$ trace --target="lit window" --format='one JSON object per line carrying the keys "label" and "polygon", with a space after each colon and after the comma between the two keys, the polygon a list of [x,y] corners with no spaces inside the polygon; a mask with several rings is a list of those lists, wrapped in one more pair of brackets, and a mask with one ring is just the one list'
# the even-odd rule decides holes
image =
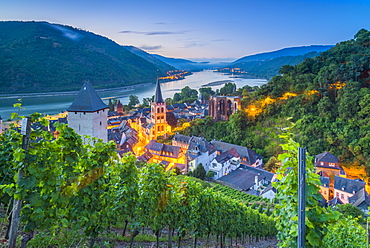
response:
{"label": "lit window", "polygon": [[334,167],[335,165],[335,163],[329,163],[329,166]]}

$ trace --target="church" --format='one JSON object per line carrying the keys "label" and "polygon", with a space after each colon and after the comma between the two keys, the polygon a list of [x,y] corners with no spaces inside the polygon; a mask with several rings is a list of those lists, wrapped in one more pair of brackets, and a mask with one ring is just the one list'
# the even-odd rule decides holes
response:
{"label": "church", "polygon": [[154,101],[151,102],[150,111],[150,115],[141,115],[134,119],[130,119],[129,122],[130,126],[136,130],[139,135],[139,141],[143,144],[148,144],[152,140],[156,140],[160,136],[165,136],[166,134],[171,132],[172,128],[168,123],[168,118],[171,118],[171,113],[168,112],[165,100],[163,99],[160,85],[159,81],[157,81],[155,90]]}

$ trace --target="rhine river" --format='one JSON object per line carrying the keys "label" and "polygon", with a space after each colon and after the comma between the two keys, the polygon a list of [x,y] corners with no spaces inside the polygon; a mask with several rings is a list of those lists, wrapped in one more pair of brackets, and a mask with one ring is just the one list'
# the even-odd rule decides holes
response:
{"label": "rhine river", "polygon": [[[59,113],[65,111],[71,104],[76,96],[75,94],[59,95],[57,93],[53,95],[40,95],[34,94],[30,96],[24,95],[20,97],[0,97],[0,115],[3,119],[5,121],[9,119],[12,112],[16,112],[18,110],[12,107],[14,103],[16,103],[18,98],[22,98],[22,104],[25,109],[20,110],[20,115],[28,116],[32,113],[37,112],[50,115]],[[186,86],[197,90],[202,87],[212,87],[213,90],[220,89],[224,84],[224,83],[212,86],[203,86],[211,83],[220,81],[231,82],[235,83],[238,89],[246,85],[253,86],[260,86],[268,82],[264,79],[255,79],[235,78],[224,74],[211,71],[202,71],[200,72],[196,72],[184,79],[170,82],[162,83],[161,86],[163,98],[172,98],[175,93],[179,92]],[[125,90],[121,89],[119,90],[115,89],[98,92],[98,94],[107,105],[109,100],[109,98],[118,99],[124,104],[128,104],[130,95],[137,95],[141,103],[143,98],[153,97],[155,89],[155,83],[145,86]]]}

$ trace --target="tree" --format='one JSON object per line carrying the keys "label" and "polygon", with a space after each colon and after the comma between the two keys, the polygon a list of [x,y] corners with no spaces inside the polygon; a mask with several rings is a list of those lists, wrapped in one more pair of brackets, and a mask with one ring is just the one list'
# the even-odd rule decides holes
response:
{"label": "tree", "polygon": [[361,221],[364,216],[364,212],[359,209],[358,207],[354,206],[351,204],[340,204],[335,206],[335,209],[341,213],[346,217],[354,218],[358,218]]}
{"label": "tree", "polygon": [[128,106],[130,109],[140,103],[140,100],[139,102],[138,96],[134,95],[130,95],[129,97],[129,101]]}
{"label": "tree", "polygon": [[113,112],[114,110],[114,105],[111,98],[110,100],[109,98],[109,104],[108,105],[109,111]]}
{"label": "tree", "polygon": [[201,162],[200,165],[199,163],[193,173],[193,176],[200,179],[204,180],[206,176],[206,172]]}
{"label": "tree", "polygon": [[236,90],[236,84],[234,83],[226,83],[220,90],[220,94],[223,95],[229,95],[235,92]]}
{"label": "tree", "polygon": [[362,248],[367,246],[367,233],[365,229],[352,218],[345,218],[340,220],[334,224],[329,225],[327,232],[323,240],[323,247],[330,248],[344,247],[351,248]]}
{"label": "tree", "polygon": [[209,179],[213,178],[215,174],[214,173],[214,172],[209,170],[206,175],[206,178],[210,178]]}
{"label": "tree", "polygon": [[205,100],[209,100],[210,96],[214,95],[215,93],[212,89],[211,87],[205,87],[203,88],[199,88],[199,92],[202,93]]}
{"label": "tree", "polygon": [[142,102],[142,106],[145,107],[149,107],[150,105],[150,98],[143,98]]}

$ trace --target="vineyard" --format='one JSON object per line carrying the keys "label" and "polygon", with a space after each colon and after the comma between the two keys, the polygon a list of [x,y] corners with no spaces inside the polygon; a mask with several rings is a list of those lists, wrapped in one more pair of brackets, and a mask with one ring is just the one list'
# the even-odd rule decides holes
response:
{"label": "vineyard", "polygon": [[[64,124],[56,124],[57,137],[45,130],[48,122],[35,113],[31,120],[39,125],[33,125],[28,146],[24,146],[24,140],[17,128],[11,128],[0,135],[0,246],[7,246],[13,238],[10,226],[19,221],[18,237],[10,247],[114,247],[121,242],[127,247],[143,247],[143,240],[151,240],[159,247],[195,247],[199,244],[203,247],[246,247],[252,243],[270,238],[278,237],[280,247],[297,247],[297,169],[297,157],[295,152],[286,152],[278,158],[284,162],[278,173],[279,183],[273,183],[278,192],[279,204],[274,206],[262,198],[246,194],[219,184],[209,183],[187,176],[177,176],[172,172],[166,172],[160,164],[144,164],[137,161],[135,156],[128,154],[121,158],[117,156],[115,143],[102,143],[96,139],[84,144],[81,137]],[[319,181],[311,162],[307,168],[307,229],[306,241],[307,247],[348,247],[364,247],[366,240],[366,231],[353,219],[346,219],[338,212],[317,206],[319,197],[318,188]],[[297,150],[297,144],[291,142],[282,146],[285,151]],[[12,217],[17,212],[11,210],[20,202],[20,220]],[[270,217],[272,206],[278,218]],[[273,243],[266,241],[265,248]]]}
{"label": "vineyard", "polygon": [[222,185],[217,183],[213,183],[213,190],[229,197],[235,200],[242,202],[248,206],[255,202],[262,202],[269,203],[270,201],[271,200],[262,197],[248,194],[231,188],[227,186]]}
{"label": "vineyard", "polygon": [[[226,195],[185,176],[176,176],[170,172],[165,172],[161,165],[138,163],[134,155],[126,155],[121,159],[117,156],[114,143],[102,143],[97,140],[87,144],[70,128],[62,124],[55,125],[58,133],[57,139],[43,127],[48,123],[37,115],[32,115],[32,121],[40,123],[31,132],[28,150],[22,147],[22,135],[15,129],[10,129],[0,135],[0,164],[5,165],[0,168],[0,202],[3,215],[1,219],[1,240],[6,243],[8,239],[9,222],[14,197],[22,201],[21,218],[17,246],[26,247],[89,247],[114,246],[115,242],[125,237],[129,238],[129,246],[135,247],[135,238],[144,235],[153,236],[159,248],[159,243],[166,235],[167,247],[171,247],[176,243],[177,247],[182,247],[181,241],[191,239],[194,247],[200,239],[206,240],[205,245],[214,240],[218,246],[224,247],[228,244],[244,244],[276,235],[275,222],[273,218],[248,207],[240,201]],[[22,177],[16,175],[21,171]]]}

